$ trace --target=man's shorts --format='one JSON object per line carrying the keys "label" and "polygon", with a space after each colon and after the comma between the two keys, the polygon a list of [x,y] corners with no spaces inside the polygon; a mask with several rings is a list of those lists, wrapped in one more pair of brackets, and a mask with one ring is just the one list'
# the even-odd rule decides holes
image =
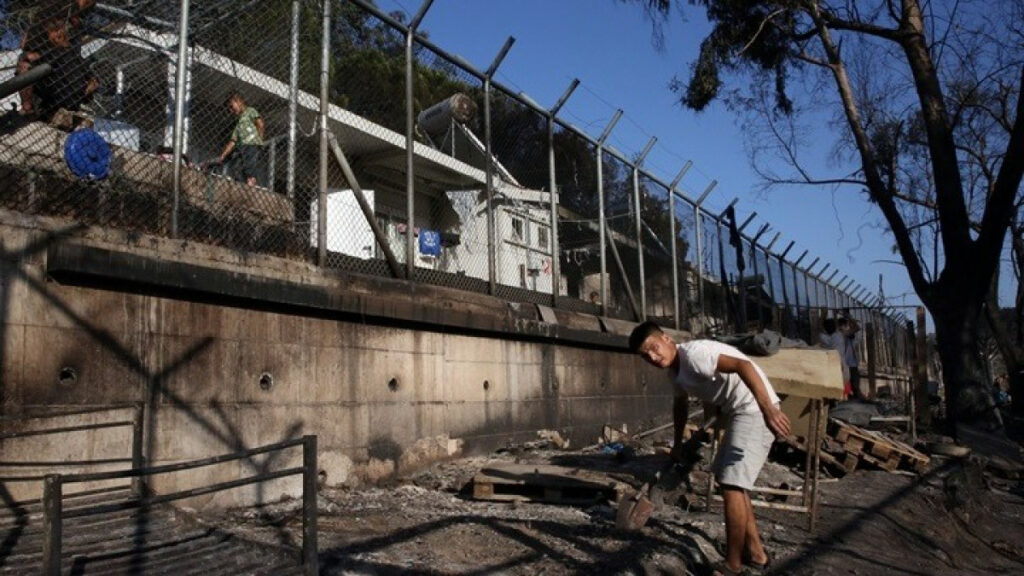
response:
{"label": "man's shorts", "polygon": [[712,466],[716,479],[720,485],[737,487],[747,490],[751,490],[767,458],[770,449],[775,439],[774,435],[765,423],[761,411],[747,413],[737,413],[730,416],[725,431],[724,437],[719,447]]}

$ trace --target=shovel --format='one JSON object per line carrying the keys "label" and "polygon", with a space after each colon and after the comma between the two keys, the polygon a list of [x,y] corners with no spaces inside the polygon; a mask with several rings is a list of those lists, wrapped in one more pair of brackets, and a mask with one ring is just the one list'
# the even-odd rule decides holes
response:
{"label": "shovel", "polygon": [[[620,499],[616,516],[616,527],[621,530],[634,531],[641,529],[647,522],[656,507],[655,501],[659,507],[663,502],[663,498],[660,493],[661,489],[660,482],[664,476],[675,471],[680,464],[671,461],[658,472],[653,483],[644,483],[638,491],[629,490]],[[695,434],[683,444],[684,454],[688,455],[687,460],[696,460],[701,443],[698,436]],[[715,424],[716,418],[712,417],[702,426],[701,430],[707,430]],[[682,474],[683,479],[687,476]]]}

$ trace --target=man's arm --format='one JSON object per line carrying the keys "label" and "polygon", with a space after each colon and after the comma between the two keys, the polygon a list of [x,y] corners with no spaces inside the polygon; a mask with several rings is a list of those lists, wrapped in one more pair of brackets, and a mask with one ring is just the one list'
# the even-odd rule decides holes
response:
{"label": "man's arm", "polygon": [[720,353],[716,370],[722,373],[736,373],[752,393],[761,411],[767,426],[775,433],[781,436],[788,436],[791,431],[789,419],[780,409],[776,408],[772,402],[762,378],[751,361],[726,355]]}
{"label": "man's arm", "polygon": [[265,139],[265,125],[263,120],[261,116],[257,116],[255,120],[255,124],[260,137],[261,141]]}

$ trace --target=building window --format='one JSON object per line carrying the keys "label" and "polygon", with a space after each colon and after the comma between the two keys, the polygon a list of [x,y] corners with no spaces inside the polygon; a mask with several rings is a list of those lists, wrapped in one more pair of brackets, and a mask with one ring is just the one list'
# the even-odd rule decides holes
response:
{"label": "building window", "polygon": [[538,248],[546,250],[549,246],[549,231],[547,227],[541,226],[537,226],[537,242]]}
{"label": "building window", "polygon": [[523,219],[515,217],[511,217],[512,233],[512,239],[516,241],[522,241],[524,237],[524,223]]}
{"label": "building window", "polygon": [[522,288],[527,288],[527,268],[525,264],[519,264],[520,286]]}

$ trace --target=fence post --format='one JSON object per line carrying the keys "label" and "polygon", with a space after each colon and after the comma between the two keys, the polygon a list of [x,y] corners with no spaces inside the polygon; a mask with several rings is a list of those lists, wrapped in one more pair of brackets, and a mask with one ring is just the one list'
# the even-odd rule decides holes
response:
{"label": "fence post", "polygon": [[877,369],[877,342],[876,331],[874,322],[868,322],[865,327],[867,346],[867,363],[869,390],[869,398],[876,398],[877,382],[876,384],[877,377],[876,373]]}
{"label": "fence post", "polygon": [[[132,470],[138,470],[143,468],[144,412],[144,404],[141,402],[136,402],[133,409],[132,432]],[[142,498],[144,490],[143,480],[141,476],[134,476],[131,481],[131,487],[133,495],[137,498]]]}
{"label": "fence post", "polygon": [[317,264],[323,268],[327,263],[327,217],[328,159],[329,145],[328,138],[329,92],[331,20],[331,0],[323,0],[322,5],[323,16],[322,22],[319,115],[319,161],[316,234],[317,240]]}
{"label": "fence post", "polygon": [[297,131],[299,64],[299,39],[301,14],[299,0],[292,0],[292,16],[290,40],[289,99],[289,116],[287,162],[287,177],[286,192],[288,198],[294,199],[295,189]]}
{"label": "fence post", "polygon": [[178,160],[184,151],[184,123],[186,91],[186,82],[188,82],[188,62],[189,58],[188,43],[189,13],[190,4],[189,0],[183,0],[180,4],[180,14],[175,92],[175,113],[173,129],[173,148],[174,152],[173,173],[173,200],[171,230],[172,238],[177,238],[179,231],[179,212],[182,176],[182,165]]}
{"label": "fence post", "polygon": [[42,573],[46,576],[57,576],[61,575],[62,523],[62,477],[58,474],[51,474],[44,477],[43,506],[43,542]]}
{"label": "fence post", "polygon": [[317,457],[317,435],[304,435],[303,440],[303,531],[302,558],[304,569],[304,574],[308,576],[316,576],[318,572],[317,521],[318,512],[317,505],[317,480],[318,476]]}

